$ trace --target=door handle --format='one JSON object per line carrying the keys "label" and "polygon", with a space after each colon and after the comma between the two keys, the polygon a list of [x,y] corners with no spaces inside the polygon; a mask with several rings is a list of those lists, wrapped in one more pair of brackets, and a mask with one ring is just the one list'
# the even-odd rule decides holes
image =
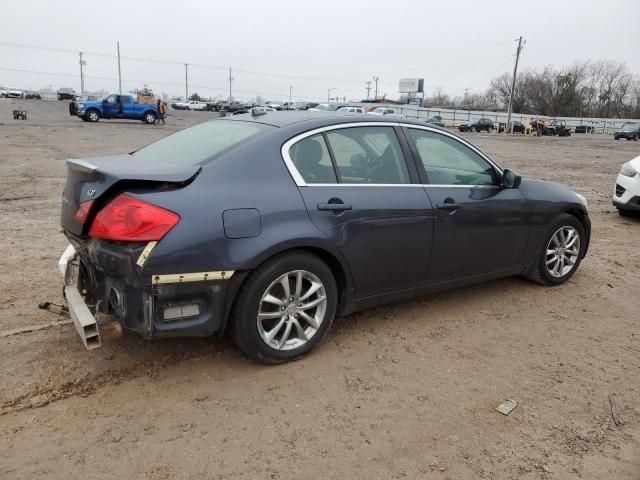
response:
{"label": "door handle", "polygon": [[344,211],[353,209],[351,204],[339,203],[321,203],[317,204],[317,210],[330,211]]}
{"label": "door handle", "polygon": [[443,202],[444,203],[437,203],[436,206],[439,209],[451,211],[455,211],[461,208],[461,205],[457,203],[456,202],[452,197],[446,197]]}
{"label": "door handle", "polygon": [[460,209],[462,207],[460,204],[456,203],[448,202],[444,202],[446,203],[439,203],[436,205],[438,209],[447,210],[451,211]]}

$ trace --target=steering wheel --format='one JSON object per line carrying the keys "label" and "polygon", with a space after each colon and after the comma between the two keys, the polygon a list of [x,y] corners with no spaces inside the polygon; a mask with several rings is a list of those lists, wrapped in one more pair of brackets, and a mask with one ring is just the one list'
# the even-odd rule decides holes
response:
{"label": "steering wheel", "polygon": [[365,175],[364,175],[367,180],[368,183],[370,183],[370,179],[374,170],[381,166],[382,166],[382,156],[379,156],[379,157],[375,159],[370,161],[367,165],[365,171]]}

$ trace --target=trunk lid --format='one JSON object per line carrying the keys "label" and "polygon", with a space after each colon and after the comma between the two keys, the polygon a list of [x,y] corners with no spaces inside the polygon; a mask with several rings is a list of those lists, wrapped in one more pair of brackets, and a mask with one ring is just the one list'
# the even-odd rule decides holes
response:
{"label": "trunk lid", "polygon": [[105,200],[120,188],[125,189],[133,186],[179,184],[187,182],[194,178],[200,170],[200,165],[184,165],[168,164],[139,157],[134,157],[128,154],[67,160],[68,172],[66,185],[62,197],[61,224],[64,229],[76,235],[83,235],[85,224],[76,218],[76,213],[80,204],[86,201],[95,200],[88,219],[92,219],[96,212],[101,206],[100,200]]}

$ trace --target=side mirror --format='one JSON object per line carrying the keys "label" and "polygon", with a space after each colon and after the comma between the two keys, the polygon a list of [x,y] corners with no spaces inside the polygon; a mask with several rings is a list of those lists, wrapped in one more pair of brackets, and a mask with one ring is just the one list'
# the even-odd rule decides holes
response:
{"label": "side mirror", "polygon": [[509,169],[505,169],[503,172],[502,183],[502,187],[505,188],[514,189],[519,187],[521,183],[522,177]]}

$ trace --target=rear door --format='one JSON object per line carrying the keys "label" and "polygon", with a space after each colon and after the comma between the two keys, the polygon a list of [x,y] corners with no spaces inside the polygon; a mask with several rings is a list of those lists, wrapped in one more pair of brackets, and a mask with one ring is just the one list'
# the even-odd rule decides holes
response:
{"label": "rear door", "polygon": [[331,127],[291,141],[286,159],[303,197],[311,220],[320,231],[335,243],[347,261],[354,279],[356,297],[360,298],[410,288],[424,283],[430,256],[433,233],[433,214],[430,202],[419,182],[415,165],[406,161],[405,155],[409,155],[407,148],[403,146],[393,125],[354,124],[350,126]]}
{"label": "rear door", "polygon": [[126,117],[131,118],[136,116],[136,105],[134,102],[133,97],[126,95],[122,95],[120,98],[122,106],[122,116]]}
{"label": "rear door", "polygon": [[523,265],[523,254],[530,230],[530,217],[527,201],[519,189],[506,189],[501,186],[501,171],[470,145],[454,136],[434,129],[416,127],[405,129],[428,195],[433,205],[435,214],[433,252],[428,274],[429,282],[434,283],[505,270]]}

